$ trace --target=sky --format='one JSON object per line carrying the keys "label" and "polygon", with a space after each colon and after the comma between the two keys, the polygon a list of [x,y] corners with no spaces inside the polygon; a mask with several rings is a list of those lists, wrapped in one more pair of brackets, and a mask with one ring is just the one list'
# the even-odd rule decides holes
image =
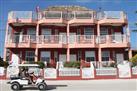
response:
{"label": "sky", "polygon": [[[137,29],[136,25],[135,27],[135,22],[137,22],[137,14],[135,14],[135,11],[137,11],[137,0],[0,0],[0,56],[3,56],[3,49],[4,43],[5,31],[7,19],[8,13],[10,11],[35,11],[37,6],[41,7],[40,8],[40,9],[44,9],[50,6],[61,5],[77,5],[82,6],[95,10],[99,10],[100,6],[104,11],[122,11],[126,12],[126,13],[128,17],[129,28],[130,30],[134,30]],[[132,48],[137,48],[137,33],[135,33],[131,32],[131,42]]]}

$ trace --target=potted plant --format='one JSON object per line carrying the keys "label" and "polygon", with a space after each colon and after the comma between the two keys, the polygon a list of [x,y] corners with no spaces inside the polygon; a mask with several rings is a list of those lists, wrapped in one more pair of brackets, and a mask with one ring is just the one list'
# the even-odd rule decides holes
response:
{"label": "potted plant", "polygon": [[80,62],[78,61],[69,61],[71,62],[66,62],[64,63],[64,67],[75,68],[80,68]]}

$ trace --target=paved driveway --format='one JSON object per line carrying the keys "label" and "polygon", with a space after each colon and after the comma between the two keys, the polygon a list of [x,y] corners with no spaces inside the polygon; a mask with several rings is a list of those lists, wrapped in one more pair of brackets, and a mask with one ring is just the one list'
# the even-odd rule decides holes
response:
{"label": "paved driveway", "polygon": [[[137,79],[119,79],[115,80],[81,80],[83,81],[79,80],[78,81],[72,80],[74,81],[70,80],[56,81],[46,81],[48,85],[47,91],[137,91]],[[11,91],[10,86],[10,85],[6,83],[8,81],[2,81],[1,79],[0,84],[0,91]],[[24,91],[22,90],[27,91],[38,91],[36,87],[25,87],[21,90]]]}

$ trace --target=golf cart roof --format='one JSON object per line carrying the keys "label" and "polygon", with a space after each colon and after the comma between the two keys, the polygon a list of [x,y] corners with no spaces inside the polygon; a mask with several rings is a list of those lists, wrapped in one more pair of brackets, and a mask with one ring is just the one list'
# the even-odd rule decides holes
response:
{"label": "golf cart roof", "polygon": [[25,67],[38,67],[40,65],[36,64],[20,64],[16,65],[12,65],[10,66],[14,66]]}
{"label": "golf cart roof", "polygon": [[30,66],[28,67],[32,66],[31,67],[37,66],[36,67],[40,66],[37,64],[18,64],[18,66]]}

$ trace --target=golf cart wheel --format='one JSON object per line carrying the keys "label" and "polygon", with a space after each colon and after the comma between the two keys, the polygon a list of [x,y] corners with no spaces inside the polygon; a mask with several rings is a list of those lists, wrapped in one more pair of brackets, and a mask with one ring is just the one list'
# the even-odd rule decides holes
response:
{"label": "golf cart wheel", "polygon": [[46,84],[45,83],[42,83],[38,84],[38,89],[41,90],[45,90],[46,88]]}
{"label": "golf cart wheel", "polygon": [[12,83],[11,88],[13,90],[20,90],[20,86],[19,83],[15,82],[16,83]]}

